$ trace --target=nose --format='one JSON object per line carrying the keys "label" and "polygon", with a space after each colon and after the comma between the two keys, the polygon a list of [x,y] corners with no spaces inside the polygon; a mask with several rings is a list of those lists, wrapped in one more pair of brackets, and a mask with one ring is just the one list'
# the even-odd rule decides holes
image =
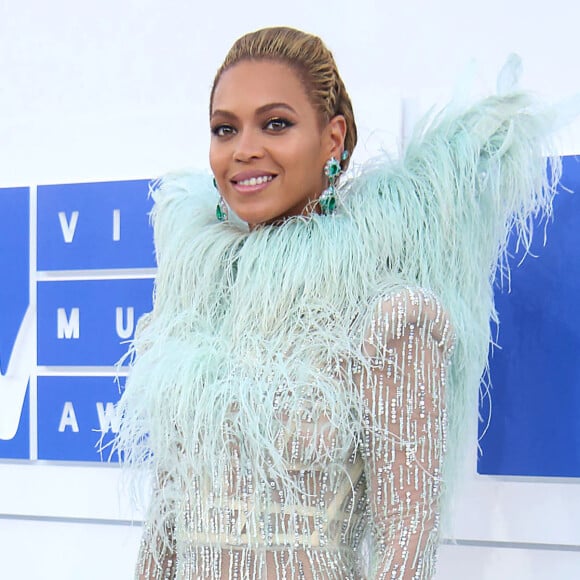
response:
{"label": "nose", "polygon": [[264,155],[264,150],[262,141],[259,134],[250,130],[240,131],[237,137],[233,154],[234,160],[246,163],[254,159],[261,159]]}

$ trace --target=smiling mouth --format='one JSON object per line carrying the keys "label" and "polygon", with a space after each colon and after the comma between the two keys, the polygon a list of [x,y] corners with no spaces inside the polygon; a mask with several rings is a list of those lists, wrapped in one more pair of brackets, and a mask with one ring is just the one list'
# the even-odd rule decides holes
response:
{"label": "smiling mouth", "polygon": [[275,176],[271,175],[263,175],[265,176],[260,176],[233,182],[234,184],[242,186],[252,186],[261,185],[265,183],[271,182]]}
{"label": "smiling mouth", "polygon": [[241,194],[252,194],[260,192],[267,188],[270,184],[277,176],[272,174],[265,175],[254,176],[241,180],[232,180],[231,183],[236,191]]}

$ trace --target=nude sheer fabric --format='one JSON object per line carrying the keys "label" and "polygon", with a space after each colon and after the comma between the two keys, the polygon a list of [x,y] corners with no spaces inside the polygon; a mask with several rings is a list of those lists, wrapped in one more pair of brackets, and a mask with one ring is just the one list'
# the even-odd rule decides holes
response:
{"label": "nude sheer fabric", "polygon": [[[163,546],[162,558],[154,558],[156,537],[154,522],[146,523],[135,578],[152,580],[183,579],[341,579],[428,579],[434,574],[438,532],[438,501],[441,483],[441,463],[445,448],[445,393],[446,375],[454,338],[446,315],[437,299],[427,291],[406,289],[378,300],[369,322],[362,349],[369,364],[347,363],[350,380],[343,388],[355,388],[362,408],[359,440],[341,457],[333,447],[333,429],[340,429],[340,425],[324,425],[324,416],[302,425],[298,432],[289,428],[280,433],[280,443],[288,452],[288,473],[298,491],[288,498],[277,481],[257,482],[239,465],[232,466],[231,496],[218,498],[204,482],[194,480],[194,495],[184,498],[179,518],[171,532],[171,545]],[[304,464],[301,450],[312,437],[320,437],[319,445],[327,447],[328,462],[315,465]],[[260,506],[251,500],[255,491],[268,495],[268,511],[260,512]]]}

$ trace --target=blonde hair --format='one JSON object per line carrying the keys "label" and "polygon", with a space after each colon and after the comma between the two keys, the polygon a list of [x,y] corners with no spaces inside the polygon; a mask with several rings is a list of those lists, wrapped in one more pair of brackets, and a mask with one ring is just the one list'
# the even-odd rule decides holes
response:
{"label": "blonde hair", "polygon": [[[239,62],[249,60],[271,60],[287,64],[297,73],[312,104],[319,113],[322,122],[326,125],[335,115],[343,115],[346,122],[345,148],[351,155],[357,143],[357,130],[351,101],[337,68],[333,55],[319,37],[288,27],[272,27],[258,30],[242,36],[234,43],[216,74],[210,95],[210,111],[213,104],[213,99],[216,87],[223,73]],[[348,167],[349,158],[341,162],[343,170]]]}

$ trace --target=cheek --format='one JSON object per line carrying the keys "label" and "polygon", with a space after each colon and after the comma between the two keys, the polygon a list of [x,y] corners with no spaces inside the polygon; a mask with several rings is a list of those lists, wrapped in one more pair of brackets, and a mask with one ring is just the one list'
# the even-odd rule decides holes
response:
{"label": "cheek", "polygon": [[322,160],[320,149],[318,148],[312,150],[312,151],[305,162],[304,166],[308,168],[309,173],[306,177],[309,183],[311,183],[314,188],[319,188],[323,185],[326,178],[324,176],[324,165],[326,160]]}
{"label": "cheek", "polygon": [[225,155],[221,147],[215,145],[211,145],[209,151],[209,158],[210,166],[215,176],[218,177],[220,173],[224,171],[225,165]]}
{"label": "cheek", "polygon": [[312,182],[320,179],[323,173],[324,164],[326,160],[321,161],[322,156],[320,144],[317,142],[306,142],[302,141],[290,150],[286,149],[285,154],[286,162],[286,166],[294,171],[296,175],[301,175],[300,180]]}

